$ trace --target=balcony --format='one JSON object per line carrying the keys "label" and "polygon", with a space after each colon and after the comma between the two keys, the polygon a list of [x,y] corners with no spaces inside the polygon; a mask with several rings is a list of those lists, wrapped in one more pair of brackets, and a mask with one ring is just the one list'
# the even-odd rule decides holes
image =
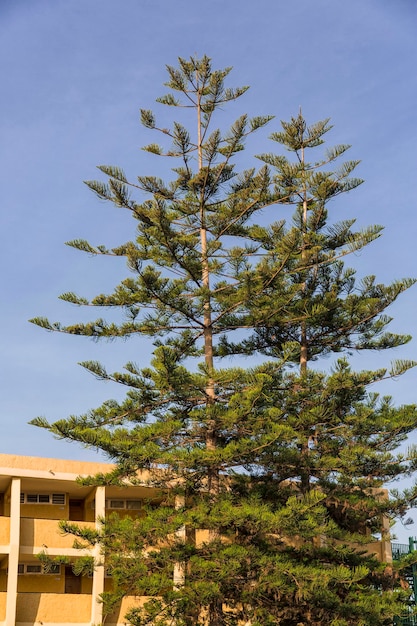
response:
{"label": "balcony", "polygon": [[125,626],[126,624],[125,616],[130,609],[141,605],[145,603],[150,598],[142,597],[127,596],[122,599],[121,605],[114,611],[106,616],[105,621],[106,626]]}
{"label": "balcony", "polygon": [[6,599],[7,595],[6,592],[0,592],[0,622],[4,621],[6,616]]}
{"label": "balcony", "polygon": [[1,516],[0,519],[0,546],[7,545],[8,547],[10,540],[10,518],[8,517]]}
{"label": "balcony", "polygon": [[[90,626],[91,622],[92,597],[88,594],[65,594],[43,593],[18,593],[17,602],[16,625],[23,624],[72,624],[82,626]],[[121,626],[126,624],[124,617],[129,609],[147,600],[145,598],[125,597],[119,609],[105,618],[106,626]],[[6,594],[0,592],[0,623],[5,619]]]}
{"label": "balcony", "polygon": [[85,594],[64,594],[42,593],[18,593],[17,598],[17,604],[16,623],[35,624],[45,623],[64,624],[68,623],[77,624],[90,625],[91,621],[91,604],[92,600],[91,595]]}
{"label": "balcony", "polygon": [[[39,519],[21,518],[20,543],[21,551],[29,553],[34,552],[31,550],[24,550],[24,548],[35,548],[35,553],[45,549],[51,554],[56,554],[60,551],[73,549],[74,536],[70,535],[66,535],[61,532],[57,520],[45,519]],[[81,527],[95,529],[94,522],[76,522]]]}

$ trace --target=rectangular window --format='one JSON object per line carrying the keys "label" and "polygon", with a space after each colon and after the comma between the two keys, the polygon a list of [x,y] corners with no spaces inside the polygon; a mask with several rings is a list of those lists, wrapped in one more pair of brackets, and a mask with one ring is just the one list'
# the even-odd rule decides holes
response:
{"label": "rectangular window", "polygon": [[109,503],[109,508],[114,509],[124,509],[125,507],[125,501],[123,500],[110,500]]}
{"label": "rectangular window", "polygon": [[126,508],[132,510],[140,510],[141,508],[142,503],[141,500],[126,500]]}
{"label": "rectangular window", "polygon": [[52,494],[52,504],[59,505],[64,505],[65,503],[65,494]]}
{"label": "rectangular window", "polygon": [[65,494],[61,493],[54,494],[42,493],[41,494],[35,493],[26,493],[28,494],[21,493],[20,498],[21,504],[44,504],[65,505]]}
{"label": "rectangular window", "polygon": [[50,574],[55,575],[60,574],[60,564],[50,564],[46,570],[41,563],[18,563],[18,574],[22,575],[25,574],[31,575],[36,574]]}
{"label": "rectangular window", "polygon": [[142,501],[138,499],[111,499],[106,501],[106,508],[111,509],[118,509],[139,510],[142,508]]}
{"label": "rectangular window", "polygon": [[[27,494],[26,497],[26,503],[30,503],[30,504],[34,503],[38,503],[38,494]],[[48,501],[49,503],[49,498]]]}

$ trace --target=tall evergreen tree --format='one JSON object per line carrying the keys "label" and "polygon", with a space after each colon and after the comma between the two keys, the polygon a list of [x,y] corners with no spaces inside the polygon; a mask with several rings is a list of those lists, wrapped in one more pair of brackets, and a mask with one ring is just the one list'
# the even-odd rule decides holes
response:
{"label": "tall evergreen tree", "polygon": [[[96,447],[117,463],[114,472],[85,480],[90,484],[116,484],[125,480],[135,482],[141,469],[149,472],[149,484],[161,488],[162,506],[148,506],[146,518],[133,519],[108,518],[97,536],[69,526],[69,530],[91,541],[100,541],[115,584],[114,593],[104,597],[108,607],[123,595],[149,595],[149,602],[129,613],[130,624],[233,626],[374,625],[390,624],[405,597],[399,575],[362,548],[376,538],[388,539],[381,520],[403,514],[416,497],[417,489],[386,499],[383,485],[413,472],[417,463],[416,450],[403,454],[398,448],[417,425],[416,406],[394,407],[390,399],[371,390],[374,383],[403,373],[415,363],[401,361],[377,371],[352,371],[345,354],[350,350],[381,350],[405,344],[410,336],[389,333],[385,309],[414,282],[408,278],[384,287],[371,276],[356,280],[355,271],[344,266],[344,257],[368,245],[381,234],[381,226],[354,231],[354,220],[335,223],[328,218],[328,203],[363,182],[351,176],[358,162],[337,163],[349,146],[321,149],[330,127],[328,119],[308,126],[301,112],[270,136],[287,155],[259,154],[262,166],[236,173],[232,158],[244,148],[246,138],[269,122],[272,118],[240,116],[226,133],[213,126],[220,108],[243,95],[247,88],[230,89],[223,84],[230,70],[214,71],[208,58],[179,59],[178,67],[168,67],[170,93],[157,100],[164,105],[187,108],[194,121],[194,132],[175,121],[170,129],[159,127],[153,112],[141,110],[143,126],[162,135],[163,145],[152,143],[144,148],[151,154],[169,157],[175,161],[172,181],[144,175],[132,183],[118,166],[99,166],[109,180],[86,183],[100,197],[130,211],[137,224],[136,239],[111,250],[79,239],[68,244],[89,254],[124,256],[131,274],[110,293],[89,300],[70,292],[60,296],[77,305],[119,308],[125,316],[119,324],[102,320],[65,326],[40,318],[31,320],[45,329],[97,338],[148,336],[154,344],[153,358],[148,368],[127,362],[124,372],[111,374],[98,362],[81,364],[96,376],[128,387],[124,402],[111,400],[84,415],[49,423],[42,417],[32,421],[59,437]],[[330,371],[321,372],[310,362],[340,352]],[[293,207],[294,217],[288,224],[281,218],[287,205]]]}

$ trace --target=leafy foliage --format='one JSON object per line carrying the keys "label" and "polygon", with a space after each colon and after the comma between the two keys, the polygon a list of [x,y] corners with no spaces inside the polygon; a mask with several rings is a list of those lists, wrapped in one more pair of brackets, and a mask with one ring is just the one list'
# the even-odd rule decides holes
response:
{"label": "leafy foliage", "polygon": [[[108,180],[87,182],[97,196],[131,212],[137,226],[135,239],[111,250],[79,239],[68,244],[89,254],[124,256],[131,274],[111,292],[91,299],[68,292],[60,297],[79,306],[118,307],[125,316],[119,324],[103,320],[64,326],[39,317],[31,320],[46,329],[98,338],[148,335],[154,344],[153,361],[145,368],[129,362],[123,372],[110,373],[96,361],[81,364],[96,377],[127,386],[123,402],[111,400],[88,413],[49,424],[43,417],[32,421],[57,436],[99,448],[118,463],[108,474],[83,480],[87,484],[136,483],[139,471],[148,470],[149,484],[160,489],[161,506],[148,504],[145,517],[119,519],[116,515],[102,521],[102,533],[89,536],[75,528],[65,528],[87,543],[100,541],[115,587],[103,597],[109,611],[124,594],[149,596],[148,602],[127,616],[132,625],[224,626],[377,625],[389,624],[407,596],[398,573],[374,557],[378,539],[389,540],[387,521],[415,502],[416,488],[387,500],[384,484],[415,472],[417,451],[400,452],[399,447],[417,424],[416,406],[394,406],[389,397],[380,397],[370,386],[405,372],[415,363],[402,360],[376,371],[353,372],[346,357],[349,350],[380,350],[404,345],[410,336],[389,333],[386,309],[415,281],[408,279],[381,286],[373,275],[358,279],[353,269],[344,266],[344,257],[367,246],[382,234],[380,225],[354,231],[354,220],[329,221],[328,205],[363,182],[352,176],[358,161],[337,162],[349,146],[322,147],[330,127],[328,119],[308,126],[300,112],[270,137],[286,154],[259,154],[260,165],[237,173],[232,158],[243,150],[249,136],[271,122],[271,116],[239,117],[226,132],[213,128],[214,116],[226,103],[238,99],[248,88],[230,89],[223,84],[231,69],[213,71],[209,58],[180,59],[178,68],[167,66],[169,93],[158,100],[164,105],[187,108],[197,121],[195,134],[176,121],[171,128],[161,128],[153,111],[141,110],[142,125],[161,136],[161,143],[149,143],[144,149],[151,154],[175,159],[174,178],[166,182],[155,176],[140,176],[132,182],[118,166],[99,166]],[[339,355],[325,373],[310,367],[312,361],[328,355]],[[287,206],[294,207],[292,222],[280,219]],[[243,357],[251,357],[250,367],[243,367]]]}

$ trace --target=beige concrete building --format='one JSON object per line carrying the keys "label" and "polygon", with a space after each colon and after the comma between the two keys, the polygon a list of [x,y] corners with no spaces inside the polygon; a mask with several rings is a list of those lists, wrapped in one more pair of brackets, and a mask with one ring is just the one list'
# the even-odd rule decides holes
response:
{"label": "beige concrete building", "polygon": [[[52,626],[90,626],[102,623],[102,604],[98,601],[100,595],[112,582],[106,577],[104,565],[96,567],[92,577],[75,576],[70,565],[56,565],[47,574],[36,555],[45,551],[49,556],[66,556],[73,560],[87,554],[98,557],[98,548],[92,551],[73,549],[74,538],[61,532],[58,525],[58,520],[71,520],[91,528],[95,528],[96,520],[114,509],[122,514],[139,515],[143,499],[152,497],[150,487],[131,486],[126,488],[110,487],[81,487],[76,482],[77,476],[109,471],[109,464],[28,457],[0,454],[0,626],[31,626],[35,625]],[[105,619],[106,626],[124,625],[123,617],[130,606],[137,603],[138,599],[126,597],[118,611]]]}
{"label": "beige concrete building", "polygon": [[[44,551],[50,556],[65,556],[72,560],[88,555],[99,558],[99,548],[81,551],[73,547],[74,538],[61,532],[58,524],[59,520],[72,520],[83,527],[95,528],[98,520],[114,510],[121,515],[140,516],[143,501],[156,498],[158,494],[145,484],[147,476],[143,474],[143,485],[120,487],[84,487],[77,484],[76,477],[109,472],[110,464],[16,456],[0,454],[0,626],[94,626],[102,623],[102,606],[99,600],[100,594],[111,586],[111,579],[107,578],[104,565],[97,565],[91,577],[74,575],[71,565],[57,565],[46,572],[36,555]],[[123,618],[129,608],[140,602],[140,598],[126,597],[117,611],[104,619],[106,626],[125,625]],[[389,541],[374,541],[360,548],[375,554],[383,561],[391,562],[391,545]],[[175,567],[173,585],[181,581],[181,568]],[[196,538],[197,544],[205,540],[207,533],[199,530]],[[382,524],[388,532],[388,519]],[[387,497],[387,492],[381,491],[382,497]]]}

